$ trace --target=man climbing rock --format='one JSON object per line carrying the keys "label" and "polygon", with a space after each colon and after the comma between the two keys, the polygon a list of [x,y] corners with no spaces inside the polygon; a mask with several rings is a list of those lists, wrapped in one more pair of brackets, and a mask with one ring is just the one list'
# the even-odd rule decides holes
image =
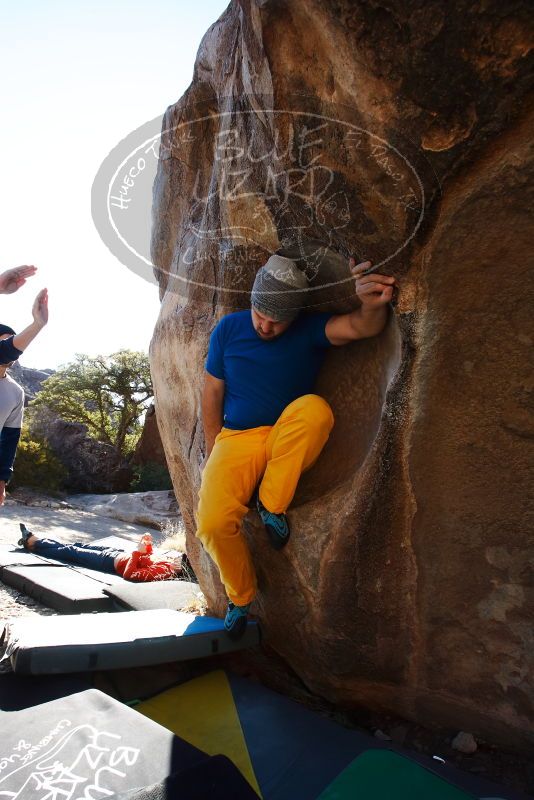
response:
{"label": "man climbing rock", "polygon": [[318,372],[328,348],[379,334],[385,326],[395,284],[393,277],[369,273],[371,262],[349,262],[361,307],[347,314],[317,313],[299,313],[305,304],[307,278],[292,260],[274,254],[257,273],[251,295],[251,309],[228,314],[220,320],[211,335],[206,367],[202,404],[206,451],[197,511],[197,536],[217,566],[229,600],[225,623],[226,632],[235,639],[243,634],[250,606],[256,594],[256,577],[249,550],[240,527],[251,497],[255,491],[256,506],[272,546],[278,550],[287,544],[290,534],[286,511],[292,500],[301,474],[312,466],[320,455],[334,424],[334,417],[328,402],[313,391]]}

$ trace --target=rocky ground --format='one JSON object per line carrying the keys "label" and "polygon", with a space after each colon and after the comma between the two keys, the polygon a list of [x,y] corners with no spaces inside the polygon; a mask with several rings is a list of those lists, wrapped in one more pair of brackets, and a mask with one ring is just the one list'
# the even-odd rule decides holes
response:
{"label": "rocky ground", "polygon": [[156,530],[164,530],[171,522],[177,527],[183,528],[180,512],[173,491],[164,490],[141,492],[119,493],[103,495],[87,494],[67,495],[64,499],[68,505],[98,515],[140,525],[145,525]]}

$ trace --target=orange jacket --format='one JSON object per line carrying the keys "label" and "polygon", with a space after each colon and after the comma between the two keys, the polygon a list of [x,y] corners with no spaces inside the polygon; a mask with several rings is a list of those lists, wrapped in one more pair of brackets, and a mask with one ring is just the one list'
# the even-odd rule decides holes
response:
{"label": "orange jacket", "polygon": [[115,564],[115,569],[117,573],[127,580],[139,582],[168,580],[176,578],[180,570],[173,563],[160,559],[155,560],[148,554],[143,554],[137,551],[133,551],[131,555],[126,554],[118,558]]}

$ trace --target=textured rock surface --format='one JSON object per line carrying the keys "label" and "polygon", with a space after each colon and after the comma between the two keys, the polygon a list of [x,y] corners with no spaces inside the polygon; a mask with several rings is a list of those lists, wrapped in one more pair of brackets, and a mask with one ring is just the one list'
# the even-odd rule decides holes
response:
{"label": "textured rock surface", "polygon": [[150,350],[159,426],[189,538],[188,550],[211,606],[223,611],[224,598],[216,573],[194,538],[194,512],[204,445],[200,417],[200,390],[209,334],[221,314],[246,306],[255,271],[275,249],[298,257],[311,283],[314,308],[350,309],[354,304],[345,259],[350,253],[369,258],[399,279],[402,291],[389,327],[380,337],[331,351],[319,388],[335,410],[336,426],[319,462],[302,478],[290,515],[294,536],[282,555],[269,551],[254,513],[244,523],[259,571],[260,591],[257,604],[268,640],[312,690],[345,705],[365,704],[390,709],[420,721],[467,729],[483,738],[523,747],[531,743],[534,718],[532,618],[534,611],[531,483],[526,475],[534,427],[529,416],[532,286],[527,284],[531,243],[527,208],[532,207],[532,112],[527,3],[463,2],[451,8],[443,1],[357,4],[343,0],[296,0],[292,3],[245,0],[233,3],[206,35],[198,53],[193,82],[183,98],[166,112],[154,198],[153,257],[163,305]]}
{"label": "textured rock surface", "polygon": [[150,491],[107,495],[85,494],[67,496],[65,500],[73,506],[98,515],[109,517],[140,525],[145,525],[162,531],[166,522],[171,521],[179,526],[180,514],[173,491]]}

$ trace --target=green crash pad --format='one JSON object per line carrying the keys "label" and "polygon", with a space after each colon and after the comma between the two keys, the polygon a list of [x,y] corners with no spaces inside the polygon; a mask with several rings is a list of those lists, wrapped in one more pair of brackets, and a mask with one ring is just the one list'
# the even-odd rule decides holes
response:
{"label": "green crash pad", "polygon": [[369,750],[358,756],[321,794],[317,800],[470,800],[476,796],[459,789],[413,761],[387,750]]}

